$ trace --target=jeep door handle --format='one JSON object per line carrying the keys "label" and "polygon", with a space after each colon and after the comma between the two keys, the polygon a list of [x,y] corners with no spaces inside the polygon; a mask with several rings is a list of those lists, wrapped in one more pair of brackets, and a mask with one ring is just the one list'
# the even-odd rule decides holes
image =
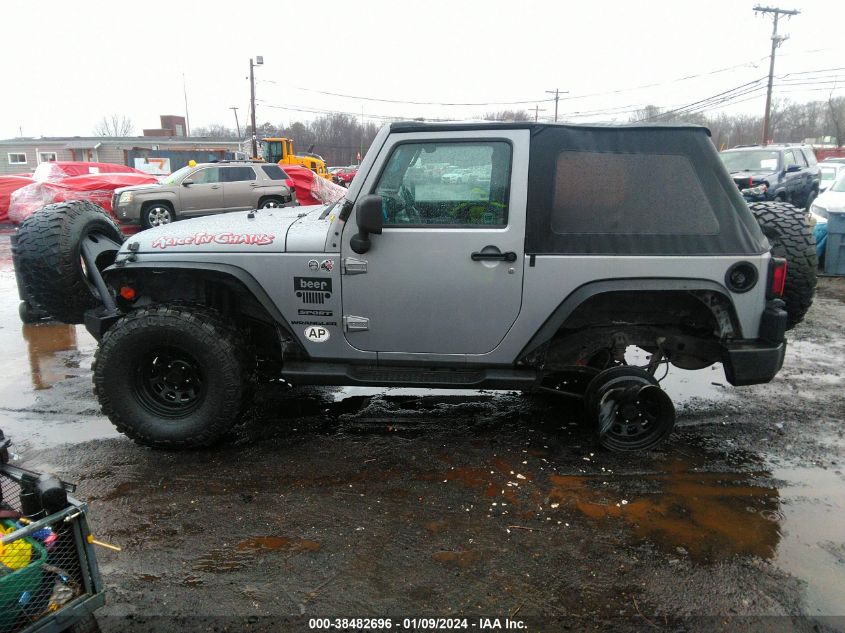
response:
{"label": "jeep door handle", "polygon": [[219,185],[213,185],[209,188],[214,189],[218,189],[220,188]]}
{"label": "jeep door handle", "polygon": [[471,259],[474,261],[491,260],[495,260],[509,262],[515,262],[517,258],[517,253],[510,251],[509,252],[497,253],[489,253],[475,252],[471,253]]}

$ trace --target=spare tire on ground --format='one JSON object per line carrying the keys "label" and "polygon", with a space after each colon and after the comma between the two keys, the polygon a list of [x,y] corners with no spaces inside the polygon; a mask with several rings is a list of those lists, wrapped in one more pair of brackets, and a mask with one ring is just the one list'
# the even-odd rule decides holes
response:
{"label": "spare tire on ground", "polygon": [[17,256],[18,272],[34,300],[56,319],[64,323],[77,324],[83,322],[85,311],[103,303],[94,285],[86,275],[82,254],[82,242],[88,239],[94,246],[96,266],[100,271],[113,263],[116,251],[113,245],[120,245],[125,238],[116,224],[102,208],[88,201],[70,201],[45,206],[24,220],[17,233]]}
{"label": "spare tire on ground", "polygon": [[801,322],[812,304],[816,288],[818,264],[813,233],[807,221],[805,211],[785,202],[772,201],[748,203],[749,207],[772,246],[772,255],[787,260],[787,275],[783,298],[786,304],[786,310],[788,317],[787,330]]}

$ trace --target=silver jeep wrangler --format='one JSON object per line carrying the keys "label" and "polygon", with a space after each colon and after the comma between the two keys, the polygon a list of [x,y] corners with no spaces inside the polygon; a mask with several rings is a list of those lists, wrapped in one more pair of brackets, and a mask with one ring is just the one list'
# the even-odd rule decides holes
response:
{"label": "silver jeep wrangler", "polygon": [[[675,422],[674,407],[654,376],[661,364],[696,370],[720,361],[731,384],[746,385],[771,381],[784,362],[786,330],[802,319],[812,300],[815,283],[815,250],[802,212],[781,202],[752,212],[724,168],[705,128],[689,126],[581,126],[517,123],[406,124],[391,123],[377,135],[344,199],[329,206],[263,209],[168,224],[124,238],[108,216],[85,203],[51,204],[29,218],[19,230],[13,256],[25,290],[54,318],[84,325],[100,342],[93,369],[95,390],[105,414],[129,437],[151,447],[183,448],[208,445],[224,437],[249,403],[255,381],[280,379],[294,384],[516,389],[580,398],[602,446],[617,451],[649,450],[668,436]],[[640,367],[626,364],[625,351],[633,345],[647,351],[650,359]],[[472,178],[444,178],[444,169],[459,169]]]}

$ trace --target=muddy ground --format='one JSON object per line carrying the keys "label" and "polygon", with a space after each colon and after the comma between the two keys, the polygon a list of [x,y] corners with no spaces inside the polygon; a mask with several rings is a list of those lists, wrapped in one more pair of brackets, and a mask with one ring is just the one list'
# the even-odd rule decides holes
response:
{"label": "muddy ground", "polygon": [[20,462],[32,468],[51,470],[78,484],[78,496],[90,502],[90,518],[96,537],[122,546],[122,553],[98,550],[109,602],[97,615],[105,630],[306,630],[312,617],[393,617],[437,616],[467,616],[469,629],[480,629],[480,617],[513,618],[532,630],[691,630],[845,631],[845,396],[845,279],[824,278],[809,317],[791,333],[785,368],[771,384],[744,388],[728,387],[720,367],[694,372],[672,371],[666,381],[680,414],[677,430],[661,449],[645,455],[619,457],[596,449],[577,404],[504,392],[462,392],[359,389],[263,389],[257,396],[254,415],[233,444],[208,451],[169,453],[139,448],[113,430],[92,396],[89,370],[95,343],[80,326],[19,324],[6,236],[0,236],[0,345],[0,427],[14,438]]}

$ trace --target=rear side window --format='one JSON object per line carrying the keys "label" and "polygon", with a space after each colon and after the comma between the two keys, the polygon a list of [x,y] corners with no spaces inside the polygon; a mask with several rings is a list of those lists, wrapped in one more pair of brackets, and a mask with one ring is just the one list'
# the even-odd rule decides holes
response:
{"label": "rear side window", "polygon": [[719,222],[691,163],[686,156],[651,154],[618,154],[575,151],[564,151],[558,155],[555,168],[550,230],[558,234],[599,234],[702,235],[719,233]]}
{"label": "rear side window", "polygon": [[817,160],[813,150],[809,148],[803,148],[802,150],[808,165],[813,166],[817,164]]}
{"label": "rear side window", "polygon": [[221,169],[223,177],[222,182],[235,182],[255,180],[256,175],[252,167],[226,167]]}
{"label": "rear side window", "polygon": [[288,175],[277,165],[263,165],[262,169],[267,176],[272,180],[284,180],[288,179]]}

